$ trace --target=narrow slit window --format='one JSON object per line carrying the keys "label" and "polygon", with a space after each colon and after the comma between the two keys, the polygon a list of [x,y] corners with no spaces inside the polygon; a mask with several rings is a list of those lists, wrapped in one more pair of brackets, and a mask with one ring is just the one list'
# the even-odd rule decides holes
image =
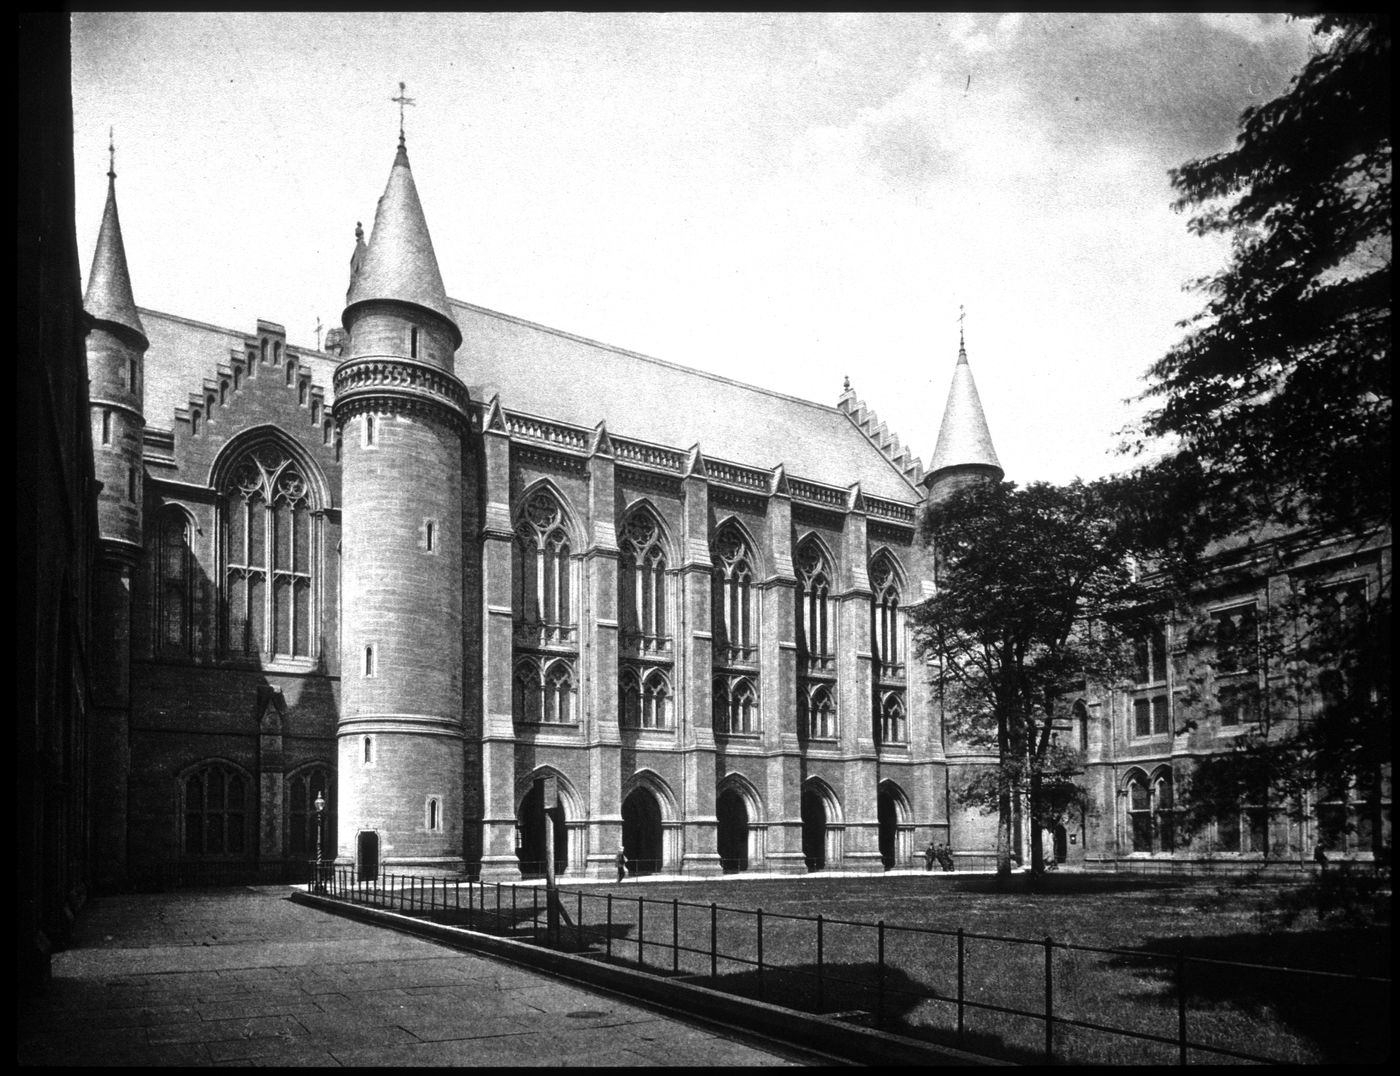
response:
{"label": "narrow slit window", "polygon": [[219,401],[221,406],[226,405],[227,401],[228,383],[225,381],[221,381],[219,389]]}
{"label": "narrow slit window", "polygon": [[320,423],[320,403],[314,400],[311,405],[311,414],[313,426]]}
{"label": "narrow slit window", "polygon": [[426,806],[426,823],[428,831],[435,832],[440,830],[441,826],[439,802],[436,797],[429,797]]}
{"label": "narrow slit window", "polygon": [[304,406],[308,403],[308,383],[305,379],[301,379],[298,385],[298,395],[299,405]]}
{"label": "narrow slit window", "polygon": [[295,363],[292,361],[287,361],[285,368],[285,381],[286,385],[290,386],[294,383],[295,369]]}
{"label": "narrow slit window", "polygon": [[363,764],[368,765],[373,763],[373,738],[370,736],[364,736],[362,746],[362,758]]}
{"label": "narrow slit window", "polygon": [[435,552],[436,529],[435,523],[432,519],[425,521],[425,543],[427,552]]}
{"label": "narrow slit window", "polygon": [[242,373],[241,368],[236,366],[233,371],[233,388],[236,390],[240,389]]}
{"label": "narrow slit window", "polygon": [[112,414],[110,409],[104,409],[102,413],[101,443],[105,445],[111,445],[111,438]]}
{"label": "narrow slit window", "polygon": [[199,410],[196,409],[191,412],[191,416],[192,434],[198,434],[200,430],[201,415]]}
{"label": "narrow slit window", "polygon": [[364,650],[364,676],[373,676],[375,672],[375,650],[373,645],[367,645]]}
{"label": "narrow slit window", "polygon": [[129,387],[131,392],[136,393],[138,384],[138,364],[135,358],[129,360]]}
{"label": "narrow slit window", "polygon": [[137,471],[135,467],[128,467],[128,487],[127,494],[128,500],[134,503],[137,498]]}
{"label": "narrow slit window", "polygon": [[418,358],[419,336],[419,329],[416,327],[410,327],[410,357],[414,358]]}
{"label": "narrow slit window", "polygon": [[373,446],[376,442],[376,416],[372,415],[366,415],[365,419],[364,434],[364,442],[366,446]]}

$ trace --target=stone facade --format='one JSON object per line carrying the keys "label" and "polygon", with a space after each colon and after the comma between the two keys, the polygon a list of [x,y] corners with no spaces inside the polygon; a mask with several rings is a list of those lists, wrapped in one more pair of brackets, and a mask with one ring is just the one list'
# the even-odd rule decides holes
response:
{"label": "stone facade", "polygon": [[[636,873],[867,871],[917,865],[930,842],[979,863],[994,849],[994,821],[959,807],[955,791],[991,759],[945,737],[942,706],[904,615],[933,591],[933,564],[916,531],[924,506],[959,484],[1002,475],[961,348],[933,469],[928,472],[848,386],[834,408],[747,386],[447,299],[402,145],[368,247],[357,248],[344,325],[326,351],[289,345],[281,325],[261,321],[247,334],[141,309],[139,331],[98,327],[89,340],[97,472],[108,475],[136,460],[135,500],[105,499],[104,540],[132,551],[103,577],[112,615],[103,645],[113,664],[103,717],[111,769],[105,793],[113,882],[181,862],[271,868],[315,855],[318,795],[324,795],[323,854],[368,872],[385,868],[512,878],[542,874],[550,844],[561,872],[610,878],[620,847]],[[1216,854],[1165,842],[1123,806],[1139,780],[1169,809],[1160,781],[1226,741],[1204,709],[1190,734],[1171,712],[1166,733],[1136,737],[1140,698],[1177,689],[1165,678],[1086,698],[1062,734],[1080,739],[1096,809],[1046,843],[1063,861],[1102,862]],[[1258,569],[1260,602],[1296,570],[1353,571],[1314,539]],[[1389,578],[1389,535],[1352,555],[1361,578]],[[142,369],[135,389],[121,387],[133,355]]]}

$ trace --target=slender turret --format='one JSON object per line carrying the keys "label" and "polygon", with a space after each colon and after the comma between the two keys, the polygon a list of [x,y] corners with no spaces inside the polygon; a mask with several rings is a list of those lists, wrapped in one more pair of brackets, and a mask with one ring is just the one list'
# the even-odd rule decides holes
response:
{"label": "slender turret", "polygon": [[380,867],[454,871],[463,869],[464,767],[463,692],[463,436],[467,425],[468,391],[451,371],[461,333],[452,316],[402,136],[366,248],[357,243],[343,323],[350,340],[335,374],[335,417],[343,436],[342,647],[341,717],[339,724],[339,857],[367,873]]}
{"label": "slender turret", "polygon": [[130,765],[129,747],[132,579],[143,547],[143,506],[144,356],[149,343],[135,305],[118,214],[115,186],[114,147],[109,146],[108,193],[84,300],[89,326],[86,344],[95,477],[101,484],[98,496],[99,557],[94,607],[94,704],[96,711],[97,755],[103,762],[94,772],[94,796],[103,808],[94,815],[97,882],[104,886],[122,885],[126,870],[127,781]]}
{"label": "slender turret", "polygon": [[934,503],[944,499],[955,490],[974,481],[1000,481],[1004,474],[997,457],[968,360],[961,331],[959,352],[932,461],[923,481]]}

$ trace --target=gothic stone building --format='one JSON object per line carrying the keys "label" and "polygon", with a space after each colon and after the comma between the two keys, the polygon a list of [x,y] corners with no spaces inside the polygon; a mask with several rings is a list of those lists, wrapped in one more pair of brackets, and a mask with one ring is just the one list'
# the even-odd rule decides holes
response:
{"label": "gothic stone building", "polygon": [[[991,851],[992,821],[958,807],[950,790],[987,759],[947,741],[927,671],[914,653],[904,610],[931,592],[932,568],[915,534],[922,505],[960,483],[1002,475],[964,352],[960,351],[934,456],[927,472],[847,386],[835,407],[769,392],[448,299],[402,142],[367,243],[356,244],[343,323],[319,350],[290,344],[281,325],[261,321],[248,333],[136,308],[111,186],[87,289],[88,353],[103,565],[97,587],[108,675],[96,703],[104,732],[96,818],[104,881],[137,878],[172,862],[270,866],[315,855],[318,795],[326,798],[326,855],[361,868],[461,871],[497,879],[539,874],[551,842],[559,869],[574,876],[607,876],[621,847],[637,872],[868,870],[907,865],[928,842],[947,842],[961,855]],[[1119,740],[1154,680],[1135,693],[1084,702],[1078,721],[1100,812],[1056,837],[1063,858],[1175,855],[1118,806],[1139,779],[1169,809],[1161,778],[1188,742],[1159,734],[1150,700],[1147,735]]]}

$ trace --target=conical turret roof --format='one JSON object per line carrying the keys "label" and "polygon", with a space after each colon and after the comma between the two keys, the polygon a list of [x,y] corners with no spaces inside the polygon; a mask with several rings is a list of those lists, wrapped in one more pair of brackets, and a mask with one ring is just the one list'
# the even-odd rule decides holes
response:
{"label": "conical turret roof", "polygon": [[928,473],[930,477],[945,468],[973,465],[986,466],[1001,471],[964,346],[960,343],[959,354],[948,396],[938,438]]}
{"label": "conical turret roof", "polygon": [[405,146],[401,140],[384,193],[379,201],[367,252],[351,282],[347,298],[346,313],[358,303],[374,300],[393,300],[410,303],[437,314],[451,326],[456,344],[460,345],[461,335],[450,309],[424,214],[412,175]]}
{"label": "conical turret roof", "polygon": [[119,219],[115,191],[115,173],[110,171],[108,193],[84,300],[84,309],[94,319],[122,326],[139,335],[144,343],[148,343],[134,300]]}

